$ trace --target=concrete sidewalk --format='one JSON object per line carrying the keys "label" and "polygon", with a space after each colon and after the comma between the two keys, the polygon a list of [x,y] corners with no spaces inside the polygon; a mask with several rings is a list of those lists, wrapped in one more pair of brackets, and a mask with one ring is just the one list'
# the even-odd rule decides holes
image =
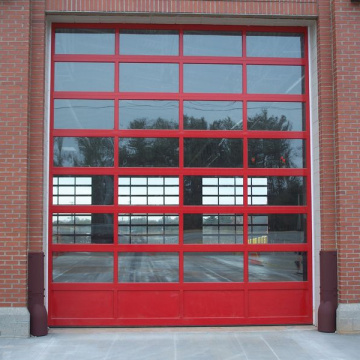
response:
{"label": "concrete sidewalk", "polygon": [[360,359],[360,335],[346,335],[319,333],[314,326],[260,326],[262,327],[178,328],[131,328],[51,329],[48,336],[38,338],[34,337],[26,339],[12,339],[0,338],[0,360],[127,360],[256,360],[356,360]]}

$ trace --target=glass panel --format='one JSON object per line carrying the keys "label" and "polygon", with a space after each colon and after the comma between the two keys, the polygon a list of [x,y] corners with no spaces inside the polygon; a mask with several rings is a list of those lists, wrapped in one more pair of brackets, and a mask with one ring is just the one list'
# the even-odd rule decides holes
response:
{"label": "glass panel", "polygon": [[98,55],[109,54],[115,54],[115,37],[114,30],[104,29],[56,29],[55,34],[55,54],[96,54]]}
{"label": "glass panel", "polygon": [[238,101],[184,101],[184,129],[203,130],[241,130],[243,127],[243,123],[242,102]]}
{"label": "glass panel", "polygon": [[306,243],[306,214],[257,214],[257,215],[248,215],[248,244],[281,244]]}
{"label": "glass panel", "polygon": [[118,262],[119,270],[119,282],[124,283],[138,283],[142,282],[146,283],[151,282],[155,283],[164,282],[179,282],[179,258],[178,253],[166,253],[144,252],[130,252],[128,253],[119,253],[119,258]]}
{"label": "glass panel", "polygon": [[53,282],[60,283],[106,283],[113,282],[114,263],[113,258],[113,254],[109,252],[53,252]]}
{"label": "glass panel", "polygon": [[119,103],[119,111],[120,115],[119,124],[120,129],[178,129],[179,125],[179,105],[178,101],[158,101],[154,100],[150,101],[134,100],[121,100]]}
{"label": "glass panel", "polygon": [[252,168],[302,168],[306,167],[305,162],[306,158],[305,151],[305,141],[300,139],[248,139],[248,165]]}
{"label": "glass panel", "polygon": [[219,56],[223,57],[228,56],[235,56],[237,57],[242,56],[242,35],[238,32],[213,32],[191,31],[186,31],[184,34],[184,56]]}
{"label": "glass panel", "polygon": [[243,282],[243,254],[237,252],[235,253],[228,252],[214,253],[207,252],[189,253],[184,252],[184,282]]}
{"label": "glass panel", "polygon": [[184,176],[184,205],[243,205],[243,189],[242,178],[226,177],[212,177],[190,176]]}
{"label": "glass panel", "polygon": [[120,54],[125,55],[178,55],[179,51],[179,36],[177,31],[159,30],[120,30]]}
{"label": "glass panel", "polygon": [[184,64],[184,93],[242,93],[242,65],[195,64]]}
{"label": "glass panel", "polygon": [[111,176],[61,176],[53,176],[53,205],[112,205],[113,203],[114,190],[113,177]]}
{"label": "glass panel", "polygon": [[179,167],[179,140],[176,138],[119,138],[119,166],[124,167]]}
{"label": "glass panel", "polygon": [[113,243],[113,214],[70,214],[54,213],[52,216],[52,223],[53,235],[52,239],[54,244],[108,244]]}
{"label": "glass panel", "polygon": [[56,99],[54,102],[54,129],[114,129],[114,102],[111,100],[88,100]]}
{"label": "glass panel", "polygon": [[305,177],[289,176],[280,177],[272,176],[270,177],[252,177],[248,178],[248,205],[255,205],[306,205],[306,188]]}
{"label": "glass panel", "polygon": [[79,62],[57,62],[55,65],[55,91],[87,91],[91,92],[96,91],[114,91],[114,63],[101,63]]}
{"label": "glass panel", "polygon": [[114,143],[113,138],[91,137],[54,137],[54,155],[53,162],[54,166],[59,167],[109,167],[114,165]]}
{"label": "glass panel", "polygon": [[304,55],[304,37],[302,34],[274,33],[248,32],[246,38],[246,53],[248,57],[277,57],[298,58],[302,58]]}
{"label": "glass panel", "polygon": [[286,281],[307,281],[307,253],[303,252],[253,252],[249,254],[249,282]]}
{"label": "glass panel", "polygon": [[243,167],[243,143],[242,139],[223,139],[219,138],[193,139],[184,139],[184,167],[207,167],[230,168],[239,168]]}
{"label": "glass panel", "polygon": [[236,214],[184,214],[184,244],[243,244],[243,216]]}
{"label": "glass panel", "polygon": [[117,198],[120,205],[179,205],[179,179],[175,177],[119,177],[118,188],[119,197]]}
{"label": "glass panel", "polygon": [[247,89],[248,93],[253,94],[304,94],[304,68],[301,66],[290,66],[268,65],[247,65]]}
{"label": "glass panel", "polygon": [[169,92],[171,93],[178,92],[179,88],[179,69],[178,64],[158,63],[122,63],[119,65],[120,77],[120,91],[127,92]]}
{"label": "glass panel", "polygon": [[305,131],[305,104],[297,102],[247,102],[248,130],[259,130],[282,131]]}
{"label": "glass panel", "polygon": [[161,214],[154,214],[150,215],[144,214],[121,214],[118,216],[119,232],[119,244],[178,244],[179,236],[179,215]]}

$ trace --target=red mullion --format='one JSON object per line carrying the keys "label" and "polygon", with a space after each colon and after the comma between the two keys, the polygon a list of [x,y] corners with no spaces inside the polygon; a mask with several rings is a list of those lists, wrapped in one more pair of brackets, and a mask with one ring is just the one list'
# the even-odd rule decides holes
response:
{"label": "red mullion", "polygon": [[124,55],[120,55],[119,59],[119,64],[124,63],[162,63],[160,64],[167,63],[178,63],[180,58],[176,55]]}
{"label": "red mullion", "polygon": [[113,175],[114,173],[114,167],[101,167],[97,168],[93,167],[86,168],[78,167],[56,167],[58,168],[53,167],[52,175],[67,175],[71,176],[78,175]]}
{"label": "red mullion", "polygon": [[243,57],[230,57],[210,56],[185,56],[187,57],[183,57],[183,60],[186,65],[199,64],[212,64],[223,65],[221,64],[228,65],[243,65],[244,63]]}
{"label": "red mullion", "polygon": [[179,251],[179,245],[163,245],[165,244],[157,245],[137,245],[133,244],[127,245],[122,244],[117,247],[118,253],[135,252],[174,252],[178,253]]}
{"label": "red mullion", "polygon": [[86,92],[64,91],[55,91],[53,97],[55,99],[83,99],[94,100],[92,99],[99,100],[113,100],[116,98],[114,92]]}
{"label": "red mullion", "polygon": [[184,214],[239,214],[243,214],[244,210],[244,206],[208,206],[196,205],[192,206],[184,205],[183,210]]}
{"label": "red mullion", "polygon": [[179,99],[179,95],[177,92],[172,93],[152,92],[121,92],[121,94],[116,94],[117,101],[118,100],[174,100],[174,101]]}
{"label": "red mullion", "polygon": [[269,176],[305,176],[309,175],[307,169],[303,168],[253,168],[249,168],[248,173],[248,177],[255,176],[264,176],[268,177]]}
{"label": "red mullion", "polygon": [[121,137],[129,137],[146,138],[150,138],[154,137],[159,138],[179,138],[179,131],[177,130],[147,130],[140,129],[136,130],[119,130],[118,134],[117,135]]}
{"label": "red mullion", "polygon": [[114,130],[89,129],[54,129],[53,132],[53,136],[66,137],[114,137]]}
{"label": "red mullion", "polygon": [[143,205],[138,206],[134,205],[123,205],[119,204],[118,208],[121,208],[121,213],[125,213],[144,214],[144,213],[151,214],[178,214],[179,212],[179,206],[161,206],[155,205],[151,206]]}
{"label": "red mullion", "polygon": [[242,168],[192,168],[188,167],[190,168],[184,168],[183,171],[183,175],[186,176],[220,176],[218,175],[225,176],[232,176],[230,177],[238,176],[242,176],[245,174],[245,170]]}
{"label": "red mullion", "polygon": [[305,102],[306,100],[306,95],[302,94],[259,94],[253,93],[255,94],[244,94],[242,95],[242,99],[251,102]]}
{"label": "red mullion", "polygon": [[104,213],[114,213],[115,208],[114,205],[51,205],[50,207],[50,211],[54,213],[94,213],[99,214]]}
{"label": "red mullion", "polygon": [[54,244],[53,247],[53,251],[60,252],[113,252],[116,248],[116,244],[101,244],[103,245],[95,244],[82,245],[74,244]]}
{"label": "red mullion", "polygon": [[298,243],[296,244],[249,244],[248,247],[248,251],[251,252],[302,252],[306,252],[307,250],[307,244]]}
{"label": "red mullion", "polygon": [[210,252],[208,253],[215,252],[243,252],[245,248],[245,244],[219,244],[215,245],[195,244],[188,244],[183,246],[183,248],[185,252]]}
{"label": "red mullion", "polygon": [[273,57],[269,58],[263,57],[248,57],[245,62],[249,65],[269,65],[296,66],[305,66],[306,64],[306,60],[302,58],[277,58]]}
{"label": "red mullion", "polygon": [[178,167],[170,168],[141,168],[137,167],[131,168],[127,168],[123,167],[125,168],[116,168],[115,170],[115,174],[121,176],[175,176],[175,177],[179,176],[179,169]]}
{"label": "red mullion", "polygon": [[308,136],[306,132],[294,131],[259,131],[256,130],[252,131],[248,131],[247,136],[248,138],[271,139],[305,139],[309,138],[306,136]]}
{"label": "red mullion", "polygon": [[80,54],[54,54],[54,59],[53,57],[54,62],[78,62],[95,63],[99,62],[100,63],[115,63],[116,55],[104,55],[84,54],[86,55]]}
{"label": "red mullion", "polygon": [[236,139],[243,138],[244,135],[244,131],[232,130],[187,130],[185,131],[184,132],[184,138],[219,138]]}
{"label": "red mullion", "polygon": [[250,214],[307,214],[308,212],[308,207],[306,206],[249,206],[248,209],[247,213]]}

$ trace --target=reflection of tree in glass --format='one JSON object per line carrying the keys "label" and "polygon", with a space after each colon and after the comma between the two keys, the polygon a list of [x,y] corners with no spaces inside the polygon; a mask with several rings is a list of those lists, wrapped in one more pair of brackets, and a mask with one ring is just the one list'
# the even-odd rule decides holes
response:
{"label": "reflection of tree in glass", "polygon": [[148,118],[142,118],[134,119],[134,120],[130,122],[129,129],[178,129],[178,125],[176,122],[164,119],[159,117],[155,120],[152,120]]}
{"label": "reflection of tree in glass", "polygon": [[209,125],[207,121],[206,121],[204,117],[198,118],[184,114],[184,129],[199,130],[240,130],[242,127],[242,122],[236,124],[229,116],[223,119],[219,119],[214,121]]}
{"label": "reflection of tree in glass", "polygon": [[64,156],[62,152],[64,138],[60,137],[56,137],[58,138],[54,138],[54,162],[53,160],[54,166],[62,167],[63,165],[63,156]]}
{"label": "reflection of tree in glass", "polygon": [[130,167],[177,167],[179,164],[178,156],[179,148],[178,139],[174,138],[123,138],[119,140],[119,166]]}
{"label": "reflection of tree in glass", "polygon": [[76,139],[80,153],[78,158],[74,158],[74,166],[88,166],[99,167],[114,166],[114,149],[113,138],[89,137],[80,137]]}
{"label": "reflection of tree in glass", "polygon": [[306,205],[306,190],[304,182],[302,177],[291,176],[289,177],[280,177],[272,176],[268,178],[268,205]]}
{"label": "reflection of tree in glass", "polygon": [[[248,144],[248,159],[249,167],[265,168],[298,167],[296,163],[296,158],[300,156],[295,151],[294,144],[298,140],[282,139],[249,139]],[[287,131],[290,131],[292,126],[283,114],[281,117],[273,116],[268,117],[268,112],[264,109],[260,114],[256,114],[253,118],[248,117],[248,126],[249,130]]]}

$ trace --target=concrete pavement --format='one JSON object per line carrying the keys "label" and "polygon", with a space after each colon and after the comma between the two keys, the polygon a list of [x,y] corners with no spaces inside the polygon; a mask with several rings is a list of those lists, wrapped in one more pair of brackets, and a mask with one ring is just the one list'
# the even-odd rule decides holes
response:
{"label": "concrete pavement", "polygon": [[84,328],[50,329],[49,335],[44,337],[18,338],[9,339],[0,337],[0,360],[134,360],[288,360],[360,360],[360,334],[352,335],[347,335],[320,333],[312,326],[260,326],[254,327],[150,328]]}

